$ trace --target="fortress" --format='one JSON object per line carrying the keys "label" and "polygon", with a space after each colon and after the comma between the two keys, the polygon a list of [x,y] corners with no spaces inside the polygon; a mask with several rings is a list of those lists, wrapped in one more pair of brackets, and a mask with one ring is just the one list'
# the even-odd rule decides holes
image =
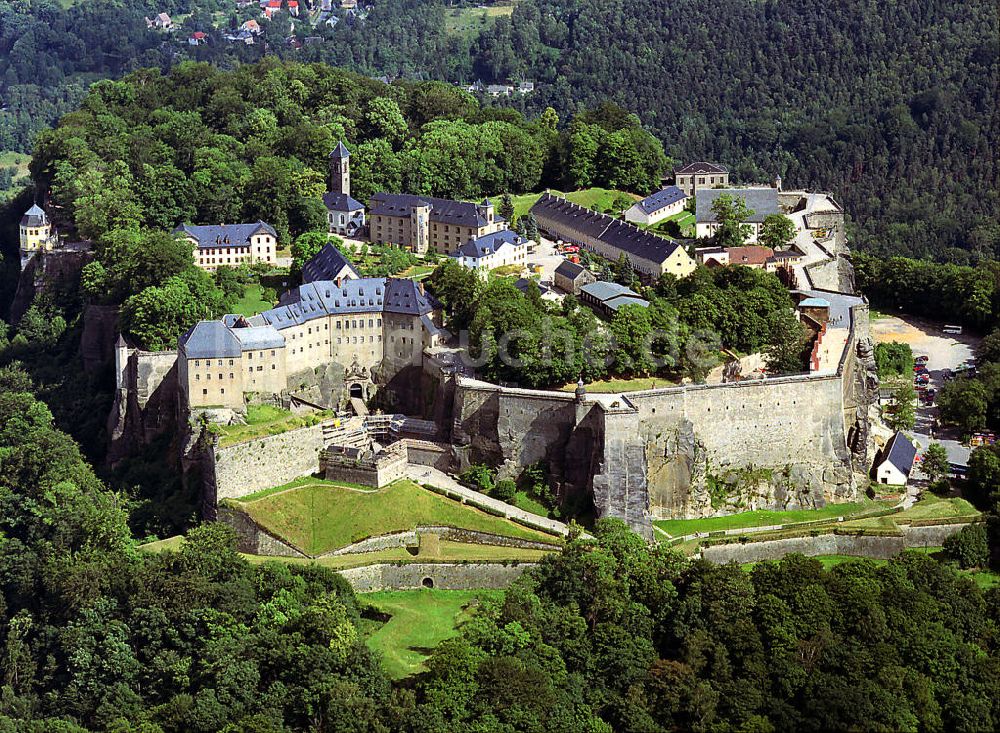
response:
{"label": "fortress", "polygon": [[[618,517],[649,539],[654,518],[701,516],[752,509],[810,508],[855,499],[866,484],[874,448],[868,429],[878,389],[865,300],[855,295],[840,211],[824,203],[829,195],[795,194],[790,216],[803,220],[795,246],[803,256],[795,265],[797,313],[816,335],[808,373],[614,394],[519,389],[478,381],[447,342],[451,336],[441,328],[439,304],[416,281],[393,278],[360,278],[331,244],[303,269],[306,283],[285,294],[277,307],[251,317],[234,316],[199,323],[181,338],[177,351],[152,354],[117,344],[118,396],[109,424],[113,459],[171,429],[185,437],[179,446],[187,473],[202,482],[209,514],[220,497],[243,496],[311,472],[349,470],[376,483],[414,463],[456,472],[478,462],[497,467],[501,476],[516,477],[529,465],[544,461],[560,500],[592,505],[596,517]],[[325,423],[222,448],[204,425],[242,420],[248,400],[275,402],[285,407],[333,410],[339,417]],[[349,446],[335,437],[349,405],[360,420],[378,402],[420,429],[392,433],[406,448],[366,437]]]}

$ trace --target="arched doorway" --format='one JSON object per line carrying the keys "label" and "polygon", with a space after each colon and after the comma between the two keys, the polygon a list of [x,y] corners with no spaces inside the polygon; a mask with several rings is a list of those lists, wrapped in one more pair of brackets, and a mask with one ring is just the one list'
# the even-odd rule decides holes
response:
{"label": "arched doorway", "polygon": [[355,383],[350,385],[349,392],[351,398],[355,398],[364,399],[364,391],[362,385],[359,383]]}
{"label": "arched doorway", "polygon": [[422,587],[431,589],[434,588],[434,582],[432,578],[428,577],[424,577],[422,581]]}

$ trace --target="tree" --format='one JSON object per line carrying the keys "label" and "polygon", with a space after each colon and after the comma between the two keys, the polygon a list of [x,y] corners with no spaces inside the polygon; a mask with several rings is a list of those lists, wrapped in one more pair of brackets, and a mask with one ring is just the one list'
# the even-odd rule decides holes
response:
{"label": "tree", "polygon": [[966,435],[985,428],[989,403],[989,395],[984,384],[980,380],[963,378],[953,380],[944,384],[935,397],[941,420],[956,426]]}
{"label": "tree", "polygon": [[732,247],[743,246],[751,232],[751,227],[744,222],[755,212],[751,211],[743,198],[729,194],[721,194],[712,202],[711,209],[714,214],[718,226],[714,235],[714,240],[717,245],[728,248]]}
{"label": "tree", "polygon": [[793,221],[783,214],[770,214],[763,219],[758,239],[758,243],[763,246],[778,250],[786,248],[796,237],[796,229]]}
{"label": "tree", "polygon": [[958,563],[961,568],[965,569],[986,567],[989,562],[990,553],[987,538],[986,526],[980,522],[965,527],[957,533],[945,539],[943,545],[945,554]]}
{"label": "tree", "polygon": [[496,483],[490,495],[501,501],[511,503],[515,499],[517,491],[517,486],[516,482],[510,479],[502,479]]}
{"label": "tree", "polygon": [[427,282],[435,296],[441,301],[448,316],[448,327],[456,332],[467,329],[472,322],[477,308],[482,281],[471,269],[463,267],[453,260],[449,259],[437,267],[428,278]]}
{"label": "tree", "polygon": [[892,390],[892,402],[885,412],[884,419],[888,427],[895,431],[911,430],[915,426],[916,412],[915,404],[916,400],[916,391],[910,383],[902,382]]}
{"label": "tree", "polygon": [[459,478],[465,484],[483,493],[489,493],[494,487],[494,472],[490,467],[484,464],[474,464],[460,474]]}
{"label": "tree", "polygon": [[765,361],[768,372],[775,375],[801,373],[805,368],[805,352],[807,332],[804,326],[793,316],[789,315],[775,330],[770,343],[765,349]]}
{"label": "tree", "polygon": [[151,286],[126,299],[121,310],[121,323],[124,332],[147,349],[156,351],[175,348],[178,339],[186,329],[195,324],[200,318],[210,316],[192,293],[187,284],[179,277],[171,277],[161,286]]}
{"label": "tree", "polygon": [[883,379],[891,377],[899,377],[908,378],[913,372],[914,359],[911,347],[907,343],[889,342],[876,344],[874,353],[879,377]]}
{"label": "tree", "polygon": [[497,212],[500,217],[507,221],[509,225],[514,223],[515,208],[512,197],[509,193],[505,193],[501,196],[500,205]]}
{"label": "tree", "polygon": [[951,467],[947,452],[944,446],[936,442],[930,444],[923,454],[920,466],[923,473],[928,476],[932,484],[937,482],[941,479],[946,478],[951,472]]}

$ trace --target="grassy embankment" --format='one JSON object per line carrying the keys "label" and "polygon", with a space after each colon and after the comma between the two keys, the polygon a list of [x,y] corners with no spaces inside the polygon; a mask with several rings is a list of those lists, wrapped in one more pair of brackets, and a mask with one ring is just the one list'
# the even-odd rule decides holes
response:
{"label": "grassy embankment", "polygon": [[476,604],[482,599],[498,597],[502,591],[482,590],[463,591],[422,589],[413,591],[387,591],[358,595],[361,601],[382,613],[389,614],[391,618],[367,637],[367,645],[381,656],[386,673],[393,679],[400,679],[421,671],[425,660],[436,645],[456,634],[460,626],[475,613]]}
{"label": "grassy embankment", "polygon": [[244,287],[244,296],[232,307],[232,312],[246,316],[252,316],[272,308],[275,303],[262,299],[262,286],[259,284],[251,284]]}
{"label": "grassy embankment", "polygon": [[[427,490],[408,480],[401,480],[379,490],[361,490],[318,479],[300,479],[288,485],[243,498],[238,502],[252,518],[270,531],[311,555],[323,554],[368,537],[413,529],[418,526],[442,525],[555,544],[558,539]],[[509,550],[485,552],[488,546],[463,544],[471,551],[481,547],[487,556],[476,559],[495,559],[509,554]]]}
{"label": "grassy embankment", "polygon": [[508,17],[513,13],[517,0],[508,0],[507,3],[487,6],[452,8],[445,9],[445,29],[446,33],[463,37],[471,41],[477,33],[499,17]]}
{"label": "grassy embankment", "polygon": [[[624,196],[634,200],[639,200],[638,196],[630,193],[609,189],[594,187],[564,194],[567,199],[586,208],[596,206],[602,211],[611,208],[616,198]],[[522,215],[527,214],[534,203],[541,197],[542,193],[530,193],[521,195],[512,196],[515,214],[515,220]],[[490,199],[499,206],[499,196]],[[562,194],[558,191],[552,190],[552,194]]]}
{"label": "grassy embankment", "polygon": [[219,445],[225,446],[282,433],[298,428],[317,424],[333,415],[328,411],[305,414],[295,414],[271,405],[248,405],[246,425],[214,425],[211,429],[220,436]]}

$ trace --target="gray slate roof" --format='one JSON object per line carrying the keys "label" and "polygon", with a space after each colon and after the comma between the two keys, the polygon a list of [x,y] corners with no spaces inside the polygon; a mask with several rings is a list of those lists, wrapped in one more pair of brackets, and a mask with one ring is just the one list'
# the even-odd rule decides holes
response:
{"label": "gray slate roof", "polygon": [[178,227],[173,231],[192,237],[200,248],[227,246],[249,246],[250,237],[262,231],[277,238],[277,232],[268,224],[262,221],[251,223],[212,225],[183,225]]}
{"label": "gray slate roof", "polygon": [[[476,203],[405,194],[376,193],[372,198],[370,214],[400,217],[408,217],[412,209],[419,206],[431,206],[430,220],[437,223],[476,227],[486,226],[488,222],[480,214]],[[503,221],[499,217],[495,217],[495,221]]]}
{"label": "gray slate roof", "polygon": [[44,226],[48,223],[47,216],[42,208],[35,203],[25,212],[20,221],[20,226],[28,226],[33,227]]}
{"label": "gray slate roof", "polygon": [[708,162],[701,161],[688,164],[675,170],[675,174],[724,174],[729,173],[728,169],[721,165]]}
{"label": "gray slate roof", "polygon": [[781,213],[778,203],[778,191],[773,188],[718,189],[697,189],[696,194],[696,220],[700,223],[714,223],[717,219],[711,207],[718,197],[724,194],[743,199],[752,213],[746,221],[750,223],[761,223],[768,215]]}
{"label": "gray slate roof", "polygon": [[619,295],[604,302],[604,305],[612,311],[616,311],[620,308],[626,305],[638,305],[642,307],[649,307],[649,302],[644,299],[638,297],[627,295]]}
{"label": "gray slate roof", "polygon": [[240,343],[229,328],[221,321],[207,321],[201,321],[186,332],[182,337],[180,341],[188,358],[226,358],[239,357],[241,353]]}
{"label": "gray slate roof", "polygon": [[624,295],[638,298],[638,294],[629,288],[614,282],[602,281],[598,281],[581,287],[581,292],[604,303]]}
{"label": "gray slate roof", "polygon": [[484,235],[480,237],[471,239],[460,246],[458,251],[460,255],[472,258],[480,258],[495,253],[503,244],[520,245],[526,241],[516,233],[508,229]]}
{"label": "gray slate roof", "polygon": [[348,150],[344,145],[342,141],[338,141],[338,144],[330,154],[329,158],[349,158],[350,154]]}
{"label": "gray slate roof", "polygon": [[322,200],[328,211],[347,212],[352,212],[364,209],[364,205],[348,195],[336,192],[327,192],[323,194]]}
{"label": "gray slate roof", "polygon": [[568,260],[563,260],[557,267],[555,270],[555,274],[565,277],[571,280],[575,280],[579,275],[586,271],[586,268],[581,265]]}
{"label": "gray slate roof", "polygon": [[645,214],[652,214],[687,197],[685,193],[675,186],[669,186],[643,199],[636,204]]}
{"label": "gray slate roof", "polygon": [[887,445],[883,452],[883,461],[887,461],[905,475],[909,476],[917,451],[916,446],[904,435],[900,432],[896,432]]}
{"label": "gray slate roof", "polygon": [[285,345],[285,338],[272,326],[249,326],[233,328],[232,332],[239,341],[243,350],[251,350],[281,348]]}
{"label": "gray slate roof", "polygon": [[541,220],[552,223],[555,227],[563,227],[568,231],[578,231],[587,236],[597,239],[630,255],[657,263],[664,263],[680,246],[677,242],[641,230],[629,223],[604,214],[599,214],[560,197],[545,192],[531,208],[531,213]]}
{"label": "gray slate roof", "polygon": [[318,253],[305,263],[302,270],[303,282],[307,283],[320,280],[332,280],[347,265],[354,277],[360,279],[360,275],[349,260],[332,242],[327,242]]}

